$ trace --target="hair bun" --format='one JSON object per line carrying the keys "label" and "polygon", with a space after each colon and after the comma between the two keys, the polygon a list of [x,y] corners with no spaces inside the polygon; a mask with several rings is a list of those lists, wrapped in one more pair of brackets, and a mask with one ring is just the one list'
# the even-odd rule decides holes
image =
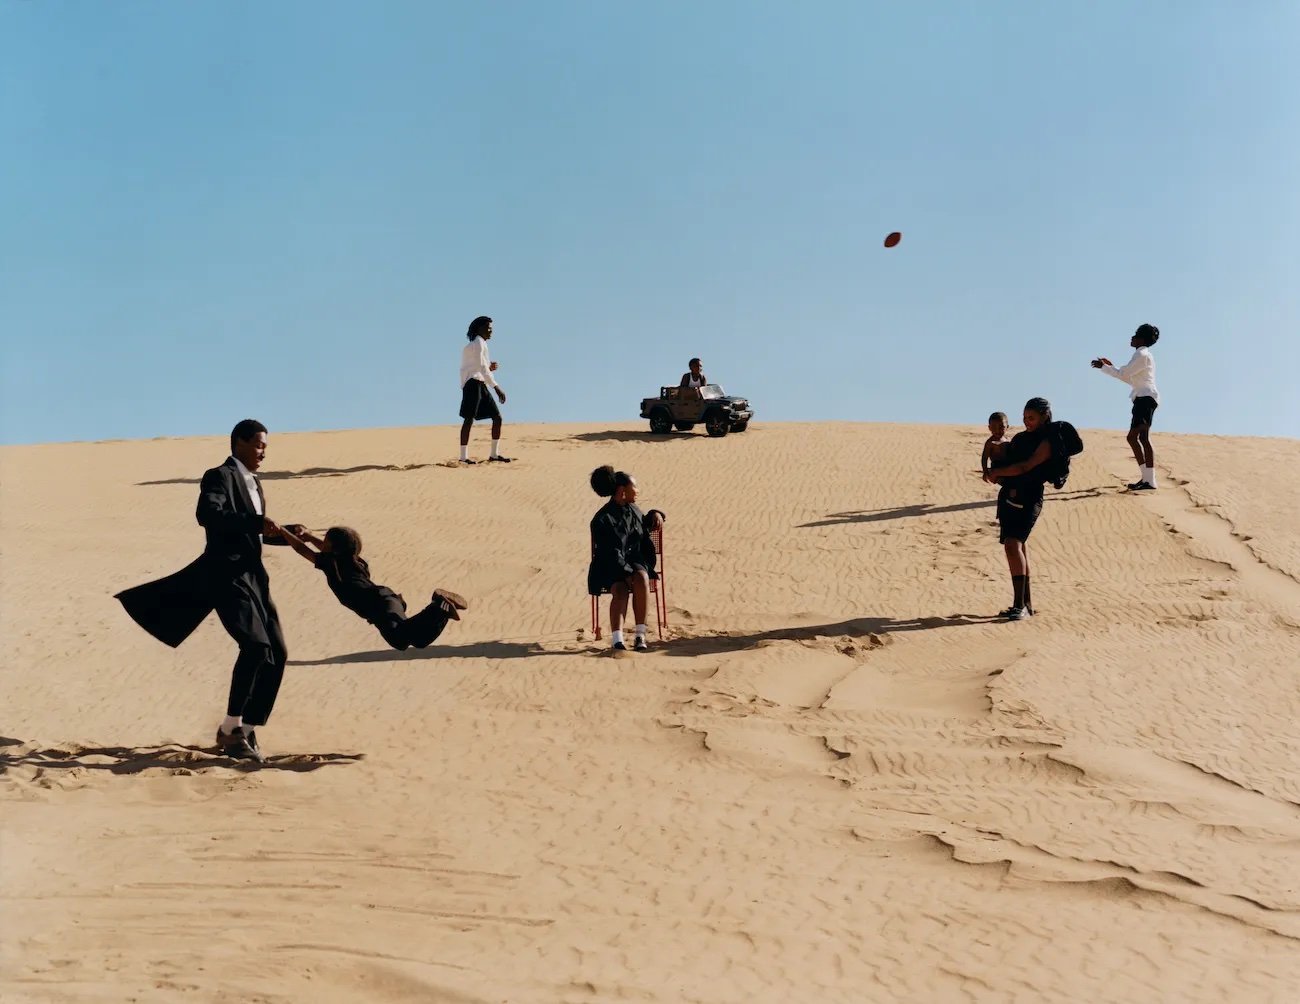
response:
{"label": "hair bun", "polygon": [[612,497],[616,489],[616,473],[612,465],[604,465],[593,470],[590,477],[590,483],[593,490],[600,497]]}

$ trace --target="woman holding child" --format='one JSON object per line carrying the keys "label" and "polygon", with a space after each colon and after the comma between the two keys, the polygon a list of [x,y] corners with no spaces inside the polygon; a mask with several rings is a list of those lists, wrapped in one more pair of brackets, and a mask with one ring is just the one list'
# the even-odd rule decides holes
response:
{"label": "woman holding child", "polygon": [[993,455],[998,465],[984,471],[984,481],[999,484],[997,511],[1001,541],[1005,550],[1013,587],[1013,604],[999,615],[1011,620],[1020,620],[1033,613],[1027,540],[1042,510],[1047,468],[1053,452],[1046,429],[1052,420],[1051,405],[1045,398],[1037,397],[1026,402],[1023,415],[1025,430],[1014,437]]}

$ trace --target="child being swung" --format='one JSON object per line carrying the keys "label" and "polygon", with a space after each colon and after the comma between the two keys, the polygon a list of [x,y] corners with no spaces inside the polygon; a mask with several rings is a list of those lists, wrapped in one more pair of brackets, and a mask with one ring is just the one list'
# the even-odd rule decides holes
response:
{"label": "child being swung", "polygon": [[341,604],[375,626],[388,644],[399,651],[410,647],[425,648],[438,638],[449,620],[460,620],[459,611],[468,608],[468,602],[457,593],[440,588],[433,591],[432,602],[415,615],[407,617],[404,597],[371,580],[368,563],[361,557],[361,539],[355,530],[345,527],[331,527],[321,539],[302,527],[281,527],[283,535],[295,551],[324,573],[329,587]]}

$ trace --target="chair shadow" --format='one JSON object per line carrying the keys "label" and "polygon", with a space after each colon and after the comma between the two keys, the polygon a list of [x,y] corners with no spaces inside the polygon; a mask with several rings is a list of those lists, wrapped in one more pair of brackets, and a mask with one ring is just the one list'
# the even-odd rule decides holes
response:
{"label": "chair shadow", "polygon": [[339,753],[306,753],[269,756],[261,763],[233,760],[208,748],[178,744],[169,744],[153,747],[130,747],[118,746],[98,747],[73,745],[43,749],[28,748],[22,740],[0,736],[0,775],[15,767],[35,767],[44,770],[67,770],[104,771],[118,775],[135,775],[151,770],[162,770],[172,773],[216,768],[240,770],[282,770],[296,772],[307,772],[333,765],[360,762],[366,755]]}
{"label": "chair shadow", "polygon": [[677,635],[658,649],[662,654],[677,656],[717,655],[736,652],[755,647],[763,642],[779,640],[806,641],[847,636],[853,638],[886,635],[898,632],[924,631],[947,627],[976,626],[1003,622],[998,615],[964,614],[911,618],[865,617],[828,624],[778,628],[749,633],[722,632],[714,634],[691,636]]}
{"label": "chair shadow", "polygon": [[[342,469],[319,467],[305,469],[301,471],[273,471],[259,474],[258,479],[264,481],[275,481],[302,478],[337,477],[355,473],[370,471],[405,472],[438,466],[430,463],[403,465],[385,465],[371,464]],[[199,485],[201,478],[174,478],[135,483],[138,486],[179,485]]]}
{"label": "chair shadow", "polygon": [[[855,511],[830,514],[824,519],[796,525],[796,528],[809,528],[874,522],[958,512],[976,509],[997,507],[996,499],[987,499],[938,507],[927,503],[873,510]],[[1120,489],[1108,490],[1100,487],[1056,494],[1050,497],[1051,501],[1074,501],[1113,493]]]}
{"label": "chair shadow", "polygon": [[402,651],[387,649],[343,654],[318,660],[288,660],[287,666],[315,666],[355,664],[381,662],[396,662],[453,659],[482,658],[501,660],[576,654],[571,651],[545,648],[537,642],[519,642],[490,641],[459,646],[433,645],[423,649],[409,649]]}

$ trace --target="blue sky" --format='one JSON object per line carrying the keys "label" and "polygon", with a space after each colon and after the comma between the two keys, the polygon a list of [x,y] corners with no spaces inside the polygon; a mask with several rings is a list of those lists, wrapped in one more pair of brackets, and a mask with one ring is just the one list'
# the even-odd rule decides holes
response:
{"label": "blue sky", "polygon": [[[1048,3],[700,2],[216,2],[0,0],[0,441],[11,443],[222,433],[248,415],[278,431],[456,423],[458,358],[471,317],[493,315],[508,421],[632,422],[640,398],[677,379],[691,355],[703,356],[709,376],[753,400],[759,419],[982,423],[991,409],[1016,413],[1027,397],[1042,394],[1079,426],[1127,427],[1126,387],[1087,368],[1098,353],[1122,362],[1137,323],[1158,323],[1159,430],[1300,436],[1300,292],[1300,6],[1286,0]],[[897,228],[903,244],[885,251],[880,240]]]}

